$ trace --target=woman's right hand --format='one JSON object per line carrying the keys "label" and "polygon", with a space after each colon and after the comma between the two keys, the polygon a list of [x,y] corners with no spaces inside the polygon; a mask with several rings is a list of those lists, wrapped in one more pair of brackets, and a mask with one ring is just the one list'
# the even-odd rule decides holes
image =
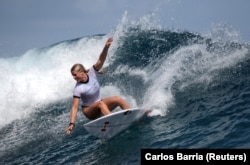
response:
{"label": "woman's right hand", "polygon": [[105,47],[108,47],[108,49],[113,41],[113,37],[112,37],[108,38],[108,39],[105,44]]}

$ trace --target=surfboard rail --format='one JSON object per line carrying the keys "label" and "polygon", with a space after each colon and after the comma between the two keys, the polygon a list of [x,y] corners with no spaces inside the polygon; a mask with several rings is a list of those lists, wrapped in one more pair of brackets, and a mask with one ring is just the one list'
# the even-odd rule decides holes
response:
{"label": "surfboard rail", "polygon": [[146,113],[146,111],[142,109],[138,108],[134,108],[130,109],[122,110],[117,111],[105,116],[103,116],[99,118],[84,124],[84,128],[92,135],[97,137],[101,139],[109,139],[113,137],[119,133],[126,129],[130,126],[135,122],[142,118]]}

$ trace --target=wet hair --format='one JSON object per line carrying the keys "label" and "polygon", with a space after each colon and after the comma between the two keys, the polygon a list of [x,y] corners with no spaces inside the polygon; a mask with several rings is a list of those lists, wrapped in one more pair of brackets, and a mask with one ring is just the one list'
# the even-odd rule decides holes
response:
{"label": "wet hair", "polygon": [[[86,73],[88,73],[89,70],[85,68],[82,64],[78,63],[77,63],[73,65],[71,69],[71,73],[74,71],[81,72],[82,71]],[[97,71],[98,74],[104,74],[108,72],[105,71]]]}
{"label": "wet hair", "polygon": [[78,64],[74,64],[71,69],[71,72],[75,71],[79,72],[82,71],[86,73],[89,71],[81,64],[77,63]]}

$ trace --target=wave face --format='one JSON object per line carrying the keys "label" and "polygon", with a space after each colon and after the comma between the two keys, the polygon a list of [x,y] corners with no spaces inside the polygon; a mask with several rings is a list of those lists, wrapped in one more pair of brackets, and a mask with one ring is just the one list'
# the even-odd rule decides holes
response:
{"label": "wave face", "polygon": [[[149,18],[142,19],[137,23],[127,20],[125,16],[115,30],[109,34],[88,36],[58,43],[45,48],[30,50],[16,58],[0,58],[1,91],[0,102],[0,160],[1,164],[49,164],[140,164],[140,148],[250,148],[250,135],[249,131],[250,119],[250,56],[248,44],[237,42],[234,37],[230,39],[230,31],[224,26],[227,36],[221,29],[213,32],[217,35],[203,36],[190,32],[164,29],[150,22]],[[81,63],[88,67],[92,65],[98,57],[107,38],[111,35],[115,38],[110,50],[104,68],[108,73],[100,76],[101,92],[103,97],[111,95],[121,95],[134,107],[140,107],[153,110],[149,117],[145,119],[143,123],[134,125],[129,129],[108,141],[101,141],[90,135],[84,130],[83,125],[88,121],[79,110],[76,127],[69,137],[63,133],[68,124],[73,88],[75,84],[69,70],[74,63]]]}

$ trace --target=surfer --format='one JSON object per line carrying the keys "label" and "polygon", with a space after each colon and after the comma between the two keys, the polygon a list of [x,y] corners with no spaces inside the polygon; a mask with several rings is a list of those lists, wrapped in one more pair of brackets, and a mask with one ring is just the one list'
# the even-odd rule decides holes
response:
{"label": "surfer", "polygon": [[112,110],[119,106],[122,109],[129,109],[130,107],[128,103],[123,99],[119,96],[113,96],[101,99],[100,94],[100,86],[97,77],[96,73],[101,73],[100,71],[106,59],[108,52],[108,50],[114,38],[110,37],[106,42],[104,47],[96,63],[91,67],[87,70],[82,64],[74,64],[71,69],[71,73],[74,79],[77,81],[74,89],[73,96],[72,105],[70,113],[70,123],[66,130],[65,129],[66,134],[70,134],[73,129],[75,125],[75,121],[77,116],[77,112],[80,101],[81,101],[82,111],[87,118],[92,120],[102,116],[102,115],[106,115],[110,114]]}

